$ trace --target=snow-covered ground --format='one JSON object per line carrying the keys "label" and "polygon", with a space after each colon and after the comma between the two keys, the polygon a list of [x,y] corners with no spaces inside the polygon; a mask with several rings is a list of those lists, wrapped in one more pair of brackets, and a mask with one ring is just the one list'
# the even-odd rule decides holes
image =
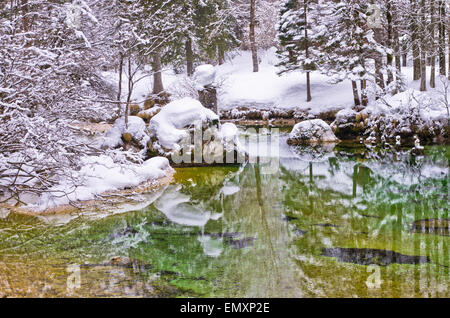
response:
{"label": "snow-covered ground", "polygon": [[[230,54],[224,65],[215,66],[215,72],[216,82],[219,86],[218,107],[219,111],[234,109],[238,107],[245,107],[266,110],[275,110],[273,109],[304,111],[312,115],[317,115],[325,112],[351,108],[354,104],[351,83],[348,79],[336,84],[330,81],[331,78],[318,72],[311,72],[311,85],[312,101],[306,103],[306,75],[300,71],[296,71],[277,75],[279,70],[276,66],[278,60],[275,53],[275,48],[259,51],[259,73],[252,72],[251,51],[236,51]],[[193,97],[196,88],[195,81],[186,78],[186,73],[176,74],[168,66],[162,73],[164,87],[171,95],[172,100],[187,96]],[[437,87],[432,90],[427,82],[428,90],[424,93],[419,92],[420,81],[412,81],[412,66],[402,67],[402,72],[406,79],[408,91],[401,95],[397,95],[390,99],[396,105],[403,105],[410,98],[411,94],[415,97],[419,96],[430,99],[437,99],[444,89],[438,78],[436,80]],[[152,91],[152,76],[144,76],[145,72],[138,72],[135,78],[143,78],[134,85],[132,97],[133,102],[142,102]],[[429,115],[432,119],[437,117],[447,116],[446,108],[442,105],[436,105]],[[111,72],[106,72],[102,75],[111,82],[117,84],[118,74]],[[123,78],[122,95],[125,101],[127,94],[127,79]],[[380,108],[380,104],[372,100],[369,105],[373,110]],[[384,112],[391,111],[385,107]],[[427,71],[428,77],[430,71],[428,66]],[[403,104],[395,101],[400,99]]]}
{"label": "snow-covered ground", "polygon": [[311,82],[312,102],[306,102],[306,75],[299,71],[277,75],[277,59],[274,48],[265,51],[260,52],[259,72],[253,73],[251,67],[251,53],[247,51],[236,52],[236,56],[222,65],[217,67],[217,77],[223,80],[219,102],[219,109],[229,109],[241,106],[265,109],[273,108],[306,110],[310,113],[314,114],[353,106],[351,84],[348,80],[337,84],[331,84],[328,77],[317,72],[311,72]]}
{"label": "snow-covered ground", "polygon": [[[168,176],[173,171],[169,164],[168,158],[160,157],[154,157],[145,161],[143,164],[120,164],[114,161],[110,156],[104,155],[98,156],[88,156],[81,158],[83,165],[80,171],[74,172],[65,179],[60,180],[59,184],[51,188],[49,192],[41,196],[35,205],[30,205],[30,208],[37,210],[43,210],[66,204],[73,202],[95,199],[97,195],[116,190],[127,189],[138,186],[145,182],[155,182],[159,179]],[[74,186],[72,178],[78,178],[82,183],[78,186]]]}

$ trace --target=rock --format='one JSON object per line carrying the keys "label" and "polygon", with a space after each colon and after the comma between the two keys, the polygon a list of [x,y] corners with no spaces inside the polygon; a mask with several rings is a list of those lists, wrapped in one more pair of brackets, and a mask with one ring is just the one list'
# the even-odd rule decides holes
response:
{"label": "rock", "polygon": [[328,227],[339,228],[340,226],[328,223],[325,223],[321,224],[313,224],[316,226],[324,227]]}
{"label": "rock", "polygon": [[209,85],[198,91],[199,96],[199,100],[203,106],[209,109],[210,109],[217,114],[218,113],[217,106],[217,91],[215,87],[211,85]]}
{"label": "rock", "polygon": [[151,108],[155,106],[156,105],[156,101],[155,100],[150,98],[151,99],[146,99],[144,103],[144,110],[146,110]]}
{"label": "rock", "polygon": [[338,248],[323,248],[322,252],[322,256],[333,257],[342,262],[353,263],[363,265],[370,265],[372,264],[382,266],[386,266],[394,263],[401,264],[420,264],[429,263],[430,261],[429,257],[425,256],[414,256],[401,254],[393,251],[387,250],[363,248]]}
{"label": "rock", "polygon": [[216,163],[241,163],[245,161],[246,154],[239,142],[238,137],[238,129],[234,124],[228,123],[219,126],[219,117],[212,111],[206,108],[198,101],[191,98],[184,98],[170,103],[161,109],[161,111],[150,120],[149,128],[151,138],[148,144],[148,149],[151,154],[155,154],[162,155],[171,159],[173,164],[180,166],[194,165],[197,166]]}
{"label": "rock", "polygon": [[170,94],[165,91],[163,91],[158,94],[153,94],[148,96],[144,103],[144,110],[147,110],[152,108],[157,105],[159,106],[163,106],[169,103],[170,99],[169,101]]}
{"label": "rock", "polygon": [[118,256],[114,256],[108,261],[102,264],[99,265],[104,266],[114,266],[130,268],[137,269],[142,269],[142,270],[153,267],[151,265],[151,264],[138,260],[126,257]]}
{"label": "rock", "polygon": [[256,238],[252,237],[246,237],[242,239],[237,239],[237,240],[229,238],[225,238],[225,240],[224,241],[234,249],[241,249],[249,246],[253,246],[253,243]]}
{"label": "rock", "polygon": [[418,220],[413,222],[411,228],[411,232],[427,234],[434,234],[448,236],[450,235],[450,218],[433,218],[431,219],[426,219]]}
{"label": "rock", "polygon": [[358,113],[352,109],[343,109],[336,114],[336,118],[330,126],[337,137],[341,139],[353,139],[359,136],[363,135],[366,129],[364,114],[360,112]]}
{"label": "rock", "polygon": [[327,123],[320,119],[314,119],[312,120],[307,120],[296,124],[290,134],[287,142],[291,145],[301,144],[320,143],[335,143],[340,141],[334,134],[331,128]]}

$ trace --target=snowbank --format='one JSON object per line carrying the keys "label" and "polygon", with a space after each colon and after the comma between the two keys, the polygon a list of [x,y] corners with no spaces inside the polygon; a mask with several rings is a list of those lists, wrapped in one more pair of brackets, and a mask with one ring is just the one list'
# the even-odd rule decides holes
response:
{"label": "snowbank", "polygon": [[178,150],[180,141],[190,135],[186,128],[187,128],[199,122],[203,123],[203,125],[218,122],[219,118],[214,112],[202,106],[201,102],[189,97],[171,102],[161,109],[161,111],[151,119],[149,124],[150,136],[154,139],[153,144],[153,148],[161,154],[167,154],[167,151]]}
{"label": "snowbank", "polygon": [[431,90],[427,92],[421,92],[415,89],[411,88],[410,89],[392,96],[386,96],[377,101],[370,104],[361,112],[362,116],[367,118],[367,127],[368,131],[375,131],[380,137],[393,138],[397,135],[408,138],[416,134],[425,139],[438,138],[447,138],[448,128],[448,117],[447,110],[443,101],[444,95],[437,90]]}
{"label": "snowbank", "polygon": [[82,167],[80,171],[72,172],[72,177],[81,180],[81,184],[75,187],[69,177],[50,189],[51,193],[47,193],[40,197],[39,201],[33,208],[39,210],[43,210],[57,206],[67,204],[71,202],[89,200],[93,199],[98,195],[110,191],[134,187],[140,185],[141,183],[159,179],[169,175],[173,171],[167,159],[163,157],[156,157],[146,160],[142,165],[134,165],[129,163],[122,165],[114,162],[112,158],[106,155],[90,156],[82,158]]}
{"label": "snowbank", "polygon": [[293,128],[289,136],[288,143],[291,144],[314,143],[339,142],[339,140],[334,134],[331,128],[327,123],[320,119],[316,119],[312,120],[307,120],[296,124]]}

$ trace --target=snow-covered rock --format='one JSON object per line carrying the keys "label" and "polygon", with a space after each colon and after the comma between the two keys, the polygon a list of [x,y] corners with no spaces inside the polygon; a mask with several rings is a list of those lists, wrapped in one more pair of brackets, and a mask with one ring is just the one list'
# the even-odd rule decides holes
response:
{"label": "snow-covered rock", "polygon": [[342,126],[350,125],[355,122],[357,113],[356,111],[352,109],[346,108],[347,109],[343,109],[336,113],[336,117],[335,121],[331,124],[331,126],[335,125],[339,127],[344,127]]}
{"label": "snow-covered rock", "polygon": [[219,117],[212,111],[202,106],[200,102],[188,97],[170,103],[161,109],[161,111],[150,120],[149,128],[151,140],[148,144],[149,152],[151,154],[161,155],[171,159],[173,163],[179,164],[183,163],[187,164],[194,163],[198,164],[229,163],[235,163],[245,157],[245,152],[241,146],[238,139],[238,129],[233,123],[225,123],[219,126]]}
{"label": "snow-covered rock", "polygon": [[359,136],[363,135],[366,128],[364,122],[364,118],[363,114],[359,113],[352,109],[348,108],[343,109],[336,113],[336,118],[330,126],[335,134],[337,136],[342,139],[353,139]]}
{"label": "snow-covered rock", "polygon": [[204,64],[197,67],[194,74],[195,80],[198,86],[199,86],[199,90],[203,89],[205,86],[213,84],[215,80],[216,72],[216,71],[213,65],[208,64]]}
{"label": "snow-covered rock", "polygon": [[150,120],[149,128],[152,145],[153,150],[158,152],[163,155],[168,155],[174,150],[180,150],[179,142],[190,135],[188,128],[192,128],[196,124],[201,123],[204,128],[218,123],[219,119],[218,115],[212,111],[202,106],[200,102],[190,97],[188,97],[171,102],[161,109],[161,111]]}
{"label": "snow-covered rock", "polygon": [[146,149],[147,142],[150,138],[147,132],[146,125],[143,119],[139,117],[135,116],[128,116],[128,127],[126,127],[124,117],[118,118],[115,122],[113,126],[106,134],[103,144],[103,148],[111,148],[111,149],[119,147],[124,144],[123,136],[125,134],[130,137],[133,141],[139,145],[141,149]]}
{"label": "snow-covered rock", "polygon": [[307,120],[296,124],[291,132],[287,141],[290,144],[300,144],[317,143],[338,142],[339,140],[334,134],[331,128],[327,123],[320,119],[315,119],[311,120]]}

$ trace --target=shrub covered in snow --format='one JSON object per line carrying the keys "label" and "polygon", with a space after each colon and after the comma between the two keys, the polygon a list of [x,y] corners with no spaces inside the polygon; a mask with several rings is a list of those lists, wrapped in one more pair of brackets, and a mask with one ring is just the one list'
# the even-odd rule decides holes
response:
{"label": "shrub covered in snow", "polygon": [[448,124],[449,119],[445,105],[439,99],[439,94],[428,92],[420,92],[414,89],[410,89],[395,95],[382,98],[378,101],[369,105],[361,112],[361,116],[366,119],[366,134],[373,132],[380,138],[393,139],[398,135],[405,139],[412,144],[414,135],[418,135],[423,141],[439,140],[444,141],[448,138],[449,129]]}
{"label": "shrub covered in snow", "polygon": [[296,124],[290,134],[288,140],[288,144],[300,144],[317,143],[338,142],[339,140],[334,134],[331,128],[327,123],[320,119],[315,119],[311,120],[307,120]]}

